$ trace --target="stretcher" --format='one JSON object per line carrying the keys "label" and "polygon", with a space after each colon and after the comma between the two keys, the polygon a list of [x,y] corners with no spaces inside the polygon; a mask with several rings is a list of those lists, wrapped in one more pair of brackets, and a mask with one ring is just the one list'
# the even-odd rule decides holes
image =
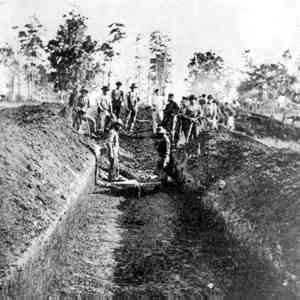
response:
{"label": "stretcher", "polygon": [[159,181],[144,182],[142,183],[134,179],[130,179],[122,178],[121,179],[120,181],[109,182],[102,180],[97,182],[97,184],[93,194],[101,193],[109,191],[122,192],[128,192],[133,191],[137,193],[138,200],[141,196],[142,192],[145,193],[150,192],[157,188],[161,186],[161,182]]}

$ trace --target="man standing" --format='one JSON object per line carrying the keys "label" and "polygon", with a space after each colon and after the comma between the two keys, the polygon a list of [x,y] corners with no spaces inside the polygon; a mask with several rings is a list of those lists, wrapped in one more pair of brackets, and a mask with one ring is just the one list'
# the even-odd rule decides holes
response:
{"label": "man standing", "polygon": [[109,181],[114,181],[119,180],[119,132],[120,130],[123,125],[122,121],[119,119],[114,121],[113,120],[109,133],[107,141],[108,152],[109,164],[110,162],[109,171]]}
{"label": "man standing", "polygon": [[137,87],[134,83],[130,86],[130,90],[127,95],[127,107],[129,111],[127,116],[126,119],[126,125],[128,131],[129,129],[129,132],[132,132],[134,127],[137,113],[138,107],[138,103],[140,100],[136,91]]}
{"label": "man standing", "polygon": [[152,111],[153,129],[153,133],[156,133],[158,125],[163,121],[163,113],[164,103],[163,99],[159,94],[159,89],[155,89],[153,93],[151,101]]}
{"label": "man standing", "polygon": [[174,94],[170,93],[168,96],[168,103],[164,111],[164,116],[162,124],[165,129],[173,136],[174,136],[173,128],[174,126],[174,119],[176,115],[177,115],[179,111],[179,107],[177,103],[174,100]]}
{"label": "man standing", "polygon": [[179,113],[178,118],[176,131],[175,138],[175,144],[176,146],[179,140],[180,140],[181,134],[182,133],[183,133],[185,140],[186,140],[189,129],[189,121],[186,117],[186,113],[188,104],[188,98],[185,96],[183,96],[181,101]]}
{"label": "man standing", "polygon": [[112,92],[111,99],[112,97],[112,106],[113,112],[117,119],[119,119],[121,114],[121,109],[124,104],[124,92],[119,88],[123,85],[122,84],[119,80],[117,83],[116,81],[116,87]]}
{"label": "man standing", "polygon": [[98,120],[97,125],[98,123],[97,129],[101,132],[99,133],[104,133],[105,130],[109,122],[109,120],[113,113],[112,111],[112,107],[110,98],[108,94],[109,89],[108,86],[104,86],[100,89],[102,90],[102,94],[97,102],[98,110]]}
{"label": "man standing", "polygon": [[171,142],[167,132],[161,125],[157,129],[157,134],[159,139],[156,144],[156,148],[158,152],[160,158],[157,165],[157,170],[159,174],[160,179],[163,183],[167,183],[168,177],[169,176],[173,176],[173,169],[174,163],[173,159],[171,155]]}
{"label": "man standing", "polygon": [[77,88],[74,88],[71,93],[69,97],[68,106],[69,110],[71,113],[72,126],[75,128],[76,112],[76,106],[79,94]]}
{"label": "man standing", "polygon": [[85,119],[85,116],[87,111],[90,106],[90,104],[89,100],[87,96],[88,95],[88,91],[86,89],[83,88],[80,90],[80,94],[76,102],[75,109],[76,114],[74,119],[73,126],[76,130],[79,130],[83,120]]}
{"label": "man standing", "polygon": [[191,95],[189,98],[189,104],[187,107],[186,111],[186,115],[189,119],[189,128],[187,138],[187,142],[189,142],[191,138],[192,139],[197,137],[199,133],[200,129],[199,122],[200,112],[200,108],[197,102],[196,103],[197,99],[195,95]]}

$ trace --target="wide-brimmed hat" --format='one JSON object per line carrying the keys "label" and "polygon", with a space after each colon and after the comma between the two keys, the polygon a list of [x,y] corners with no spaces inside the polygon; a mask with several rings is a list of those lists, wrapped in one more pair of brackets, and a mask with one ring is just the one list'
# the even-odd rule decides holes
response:
{"label": "wide-brimmed hat", "polygon": [[173,93],[169,93],[168,96],[168,100],[172,100],[171,99],[173,100],[174,98],[174,94]]}
{"label": "wide-brimmed hat", "polygon": [[102,85],[101,90],[105,90],[108,91],[109,89],[109,87],[107,86],[103,86]]}
{"label": "wide-brimmed hat", "polygon": [[121,119],[117,119],[112,121],[112,125],[116,125],[123,126],[124,125],[122,120]]}
{"label": "wide-brimmed hat", "polygon": [[123,84],[119,81],[117,81],[116,84],[116,86],[121,86]]}
{"label": "wide-brimmed hat", "polygon": [[80,92],[83,93],[88,93],[88,90],[84,88],[81,88]]}
{"label": "wide-brimmed hat", "polygon": [[129,88],[132,89],[136,89],[137,87],[135,83],[132,83]]}

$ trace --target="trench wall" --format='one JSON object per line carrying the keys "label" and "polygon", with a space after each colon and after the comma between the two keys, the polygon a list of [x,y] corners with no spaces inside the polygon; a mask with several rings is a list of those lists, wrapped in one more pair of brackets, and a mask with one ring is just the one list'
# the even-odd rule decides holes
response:
{"label": "trench wall", "polygon": [[[198,198],[203,208],[212,211],[223,220],[228,231],[243,245],[256,254],[260,259],[269,264],[281,275],[283,284],[291,284],[299,293],[300,281],[300,270],[299,266],[300,252],[300,241],[299,237],[300,227],[300,153],[289,150],[280,150],[266,146],[248,137],[239,134],[224,132],[220,132],[205,136],[205,143],[200,139],[193,144],[179,150],[174,154],[178,170],[181,175],[185,192],[189,197]],[[199,146],[202,142],[202,149],[199,155]]]}
{"label": "trench wall", "polygon": [[19,269],[40,246],[45,236],[50,235],[53,228],[87,183],[87,178],[92,172],[95,166],[93,154],[82,143],[82,139],[70,128],[65,120],[58,115],[63,106],[55,104],[44,104],[37,106],[25,106],[9,109],[0,110],[0,194],[0,282],[11,275],[12,270]]}

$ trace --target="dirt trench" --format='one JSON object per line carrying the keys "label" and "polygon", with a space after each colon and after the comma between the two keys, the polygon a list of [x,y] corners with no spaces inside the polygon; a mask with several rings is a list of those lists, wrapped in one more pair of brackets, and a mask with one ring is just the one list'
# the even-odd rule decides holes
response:
{"label": "dirt trench", "polygon": [[[7,283],[1,294],[8,298],[14,299],[19,296],[54,297],[90,299],[92,297],[106,297],[116,299],[139,299],[143,297],[150,299],[242,299],[297,299],[281,277],[277,276],[269,265],[264,263],[229,231],[226,224],[219,214],[203,207],[201,192],[182,189],[180,193],[178,188],[173,186],[145,195],[139,200],[131,193],[123,194],[101,193],[92,183],[90,188],[86,191],[63,219],[40,253],[25,266],[12,281]],[[123,148],[121,157],[124,167],[134,171],[141,181],[146,181],[154,173],[157,157],[151,138],[141,139],[137,136],[123,137],[121,143]],[[142,131],[150,126],[148,122],[140,122],[137,129]],[[192,161],[190,157],[185,167],[190,166]]]}
{"label": "dirt trench", "polygon": [[92,186],[90,191],[82,195],[77,204],[57,229],[39,256],[28,265],[10,285],[5,294],[11,299],[21,296],[46,297],[51,296],[86,299],[90,297],[106,297],[114,299],[139,299],[144,296],[152,299],[225,299],[295,299],[270,272],[270,270],[234,240],[226,230],[221,220],[217,220],[207,211],[201,211],[197,199],[188,199],[182,195],[175,195],[175,190],[163,190],[154,194],[145,195],[139,200],[133,195],[95,194]]}

